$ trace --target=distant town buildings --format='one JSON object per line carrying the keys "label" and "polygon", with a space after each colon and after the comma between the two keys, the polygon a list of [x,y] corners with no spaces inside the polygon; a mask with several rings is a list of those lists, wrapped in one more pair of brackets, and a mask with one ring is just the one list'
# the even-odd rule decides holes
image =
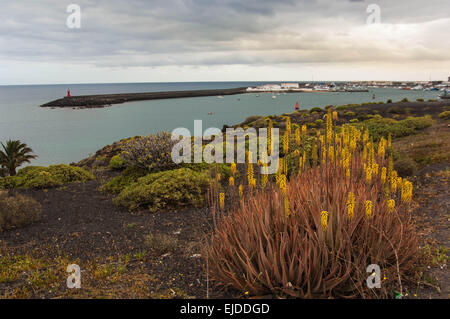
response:
{"label": "distant town buildings", "polygon": [[281,88],[284,89],[298,89],[299,87],[299,83],[281,83]]}

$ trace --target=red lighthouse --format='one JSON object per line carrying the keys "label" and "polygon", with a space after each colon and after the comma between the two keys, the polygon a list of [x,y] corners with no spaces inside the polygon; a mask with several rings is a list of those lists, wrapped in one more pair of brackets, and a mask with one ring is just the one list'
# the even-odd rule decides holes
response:
{"label": "red lighthouse", "polygon": [[70,90],[69,88],[67,91],[67,97],[71,97]]}
{"label": "red lighthouse", "polygon": [[297,100],[295,107],[295,110],[299,110],[299,104]]}

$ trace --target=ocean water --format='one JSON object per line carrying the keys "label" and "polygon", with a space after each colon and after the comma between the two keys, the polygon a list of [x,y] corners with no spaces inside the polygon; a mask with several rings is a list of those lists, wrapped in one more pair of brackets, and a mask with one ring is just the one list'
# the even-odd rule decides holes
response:
{"label": "ocean water", "polygon": [[100,109],[81,109],[83,110],[41,108],[39,105],[64,96],[69,87],[72,95],[146,92],[180,90],[214,89],[253,86],[269,82],[200,82],[196,83],[154,83],[46,85],[0,86],[0,141],[4,142],[8,139],[19,139],[29,145],[39,157],[31,163],[35,165],[44,165],[76,162],[88,156],[104,146],[120,139],[137,135],[144,135],[165,130],[169,132],[178,127],[185,127],[193,132],[194,120],[203,120],[203,129],[239,123],[249,116],[279,114],[293,111],[297,100],[301,109],[309,109],[316,106],[337,105],[372,101],[372,94],[376,95],[375,101],[385,101],[389,99],[398,101],[406,97],[413,101],[418,98],[430,99],[438,97],[439,92],[409,91],[390,89],[372,89],[368,92],[354,93],[293,93],[277,95],[276,99],[272,99],[272,94],[247,94],[226,96],[222,99],[215,97],[204,97],[130,102]]}

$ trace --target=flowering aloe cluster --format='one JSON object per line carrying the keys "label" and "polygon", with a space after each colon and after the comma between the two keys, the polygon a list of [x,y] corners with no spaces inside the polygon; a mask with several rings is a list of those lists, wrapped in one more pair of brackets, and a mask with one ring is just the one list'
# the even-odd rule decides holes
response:
{"label": "flowering aloe cluster", "polygon": [[[303,298],[326,297],[389,297],[390,287],[401,285],[401,280],[414,266],[417,254],[417,238],[409,207],[412,197],[412,183],[398,176],[393,167],[391,143],[391,136],[381,138],[377,146],[367,128],[349,125],[337,128],[333,125],[338,115],[329,110],[326,119],[326,127],[307,136],[306,128],[296,128],[291,140],[291,120],[286,120],[286,130],[282,137],[283,152],[284,158],[279,159],[279,168],[275,176],[253,169],[250,151],[247,165],[247,181],[228,183],[229,193],[219,193],[219,205],[212,205],[216,228],[205,248],[211,278],[219,283],[253,295],[272,294]],[[380,265],[383,277],[382,288],[377,290],[369,289],[366,284],[366,267],[371,264]],[[309,149],[305,147],[311,137],[314,141]],[[292,161],[297,169],[288,172]],[[239,185],[239,197],[236,196],[235,185]]]}
{"label": "flowering aloe cluster", "polygon": [[136,137],[126,142],[122,149],[123,149],[121,156],[127,165],[128,166],[133,166],[150,171],[158,171],[176,166],[171,157],[171,151],[173,147],[178,141],[171,141],[171,134],[166,132],[160,132],[160,133],[143,137]]}

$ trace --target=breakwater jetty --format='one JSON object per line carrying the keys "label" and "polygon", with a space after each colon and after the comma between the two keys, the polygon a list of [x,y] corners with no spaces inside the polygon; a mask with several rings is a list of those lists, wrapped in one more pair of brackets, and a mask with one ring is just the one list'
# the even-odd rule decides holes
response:
{"label": "breakwater jetty", "polygon": [[48,107],[61,108],[65,107],[80,108],[99,108],[109,106],[113,104],[119,104],[127,102],[160,99],[182,98],[193,97],[213,96],[232,95],[247,93],[245,88],[233,88],[229,89],[200,90],[178,91],[153,92],[143,93],[127,93],[111,94],[89,95],[71,96],[58,99],[41,105],[41,107]]}

